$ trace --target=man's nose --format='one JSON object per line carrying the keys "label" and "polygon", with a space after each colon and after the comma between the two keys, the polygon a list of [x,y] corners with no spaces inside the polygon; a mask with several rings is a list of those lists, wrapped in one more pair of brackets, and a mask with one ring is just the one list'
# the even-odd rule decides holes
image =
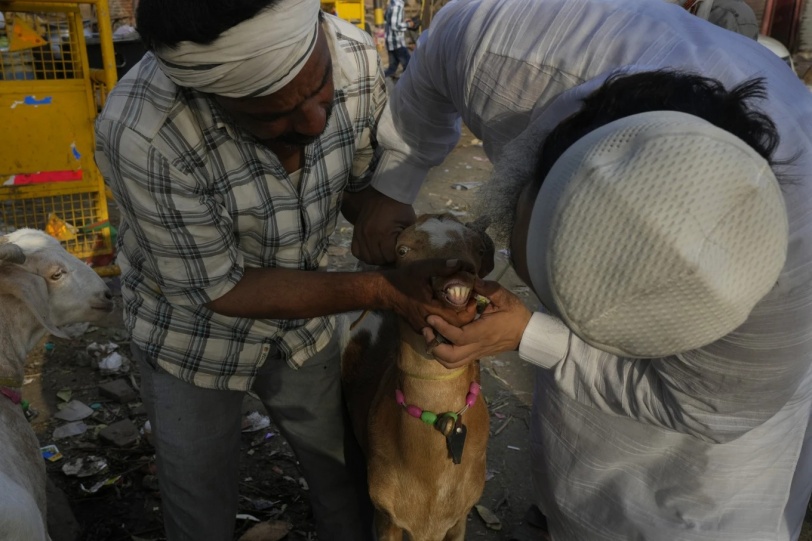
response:
{"label": "man's nose", "polygon": [[294,123],[293,127],[295,132],[300,134],[314,137],[320,135],[326,127],[327,117],[327,110],[319,103],[314,101],[303,104],[294,117]]}

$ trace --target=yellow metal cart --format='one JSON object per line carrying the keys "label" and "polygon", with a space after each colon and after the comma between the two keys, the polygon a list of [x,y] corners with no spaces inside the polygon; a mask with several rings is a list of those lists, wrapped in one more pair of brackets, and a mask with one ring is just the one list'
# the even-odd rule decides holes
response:
{"label": "yellow metal cart", "polygon": [[[5,20],[5,38],[0,40],[0,166],[0,234],[24,227],[42,229],[57,237],[69,252],[93,265],[100,274],[115,274],[117,268],[111,264],[114,248],[103,179],[94,162],[94,121],[108,93],[116,82],[116,68],[107,0],[68,1],[64,0],[0,0],[0,8]],[[104,68],[94,69],[89,68],[82,11],[95,10]]]}
{"label": "yellow metal cart", "polygon": [[321,0],[321,6],[322,10],[354,24],[360,28],[369,32],[371,30],[366,23],[365,0],[328,0],[330,1]]}

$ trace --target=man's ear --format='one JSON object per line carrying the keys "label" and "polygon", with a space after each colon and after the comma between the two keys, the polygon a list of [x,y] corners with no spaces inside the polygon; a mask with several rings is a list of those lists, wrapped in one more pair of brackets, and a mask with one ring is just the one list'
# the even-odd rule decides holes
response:
{"label": "man's ear", "polygon": [[[5,294],[13,296],[25,304],[28,309],[33,313],[38,321],[53,335],[62,338],[69,338],[66,334],[56,327],[51,320],[47,286],[43,278],[17,265],[0,263],[0,294]],[[0,245],[0,250],[14,245],[10,244]]]}

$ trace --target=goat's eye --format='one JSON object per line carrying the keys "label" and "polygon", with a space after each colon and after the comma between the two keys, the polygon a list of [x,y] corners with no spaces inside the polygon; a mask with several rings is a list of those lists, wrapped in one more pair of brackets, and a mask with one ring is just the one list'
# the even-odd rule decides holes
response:
{"label": "goat's eye", "polygon": [[410,250],[409,246],[402,245],[398,247],[397,252],[399,256],[405,256]]}
{"label": "goat's eye", "polygon": [[55,281],[60,279],[63,275],[64,271],[60,269],[52,273],[50,279]]}

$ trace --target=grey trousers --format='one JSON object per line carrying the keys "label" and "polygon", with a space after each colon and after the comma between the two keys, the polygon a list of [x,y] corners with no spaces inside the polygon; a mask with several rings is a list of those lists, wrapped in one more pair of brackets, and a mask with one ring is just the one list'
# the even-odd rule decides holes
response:
{"label": "grey trousers", "polygon": [[[235,518],[238,508],[238,472],[243,392],[205,389],[184,382],[163,370],[139,348],[133,344],[132,353],[140,368],[142,397],[151,425],[157,457],[158,475],[166,533],[169,541],[231,541],[234,534]],[[310,489],[311,503],[321,541],[354,541],[370,539],[371,520],[363,468],[351,475],[345,464],[345,443],[355,452],[354,440],[345,441],[345,417],[341,399],[338,341],[334,339],[328,347],[310,359],[298,370],[291,369],[285,361],[270,355],[258,374],[253,389],[262,401],[271,417],[296,454]],[[357,457],[353,457],[354,466],[359,466]]]}

